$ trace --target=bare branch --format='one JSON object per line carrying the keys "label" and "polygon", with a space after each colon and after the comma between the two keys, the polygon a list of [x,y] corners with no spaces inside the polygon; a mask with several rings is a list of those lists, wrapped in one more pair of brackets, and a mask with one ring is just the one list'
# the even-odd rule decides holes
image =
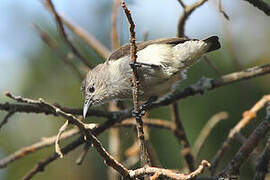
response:
{"label": "bare branch", "polygon": [[9,111],[1,122],[0,125],[0,131],[1,129],[4,125],[8,123],[8,119],[15,114],[15,111],[11,110],[12,111]]}
{"label": "bare branch", "polygon": [[113,5],[111,19],[112,23],[111,38],[112,45],[112,49],[114,49],[114,50],[120,47],[119,36],[118,38],[117,27],[117,19],[118,11],[120,6],[121,0],[114,0],[114,4]]}
{"label": "bare branch", "polygon": [[77,165],[81,165],[83,162],[83,161],[85,158],[90,148],[90,145],[86,143],[83,148],[83,150],[79,157],[77,158],[76,163]]}
{"label": "bare branch", "polygon": [[262,11],[267,15],[269,16],[270,14],[270,5],[266,2],[262,0],[244,0],[248,2]]}
{"label": "bare branch", "polygon": [[270,159],[270,137],[268,137],[268,140],[263,152],[262,153],[260,157],[258,159],[256,167],[256,170],[253,180],[260,180],[265,179],[266,174],[269,172],[268,167]]}
{"label": "bare branch", "polygon": [[67,120],[61,127],[59,130],[58,135],[57,133],[57,137],[55,143],[55,149],[56,153],[61,157],[59,158],[63,158],[63,153],[62,155],[61,149],[59,143],[61,136],[68,126],[69,122]]}
{"label": "bare branch", "polygon": [[223,16],[225,19],[229,21],[230,20],[229,17],[223,9],[222,6],[222,0],[218,0],[218,7],[219,11]]}
{"label": "bare branch", "polygon": [[[133,73],[133,98],[134,110],[136,113],[136,117],[135,117],[137,124],[138,140],[139,138],[141,153],[141,160],[143,164],[143,165],[147,165],[150,166],[150,159],[147,151],[143,127],[143,122],[140,115],[139,114],[139,77],[138,75],[136,65],[132,66],[131,66]],[[136,63],[137,54],[136,56],[137,51],[135,33],[134,28],[135,30],[135,25],[132,19],[130,11],[126,6],[125,2],[123,0],[121,4],[129,23],[130,27],[129,26],[130,34],[130,50],[131,60],[134,65]]]}
{"label": "bare branch", "polygon": [[253,118],[255,118],[258,111],[265,106],[266,103],[270,102],[270,95],[266,95],[251,108],[250,110],[243,113],[243,118],[235,125],[233,129],[231,129],[229,134],[228,134],[227,138],[223,143],[221,147],[213,159],[211,169],[211,173],[214,174],[219,162],[224,154],[228,149],[230,145],[235,137],[235,135],[241,131]]}
{"label": "bare branch", "polygon": [[107,152],[93,133],[86,128],[86,124],[82,123],[81,121],[71,114],[68,114],[63,111],[57,107],[48,103],[41,99],[38,101],[25,98],[17,96],[14,96],[9,93],[6,93],[7,96],[19,102],[23,102],[33,104],[37,104],[40,106],[44,106],[52,110],[50,111],[55,111],[55,113],[63,117],[68,120],[69,123],[72,124],[76,125],[84,135],[85,136],[88,143],[92,143],[96,149],[97,151],[104,160],[106,164],[112,167],[117,171],[124,177],[128,177],[128,170],[121,164],[117,161]]}
{"label": "bare branch", "polygon": [[[185,31],[184,29],[186,21],[190,15],[191,15],[194,10],[204,4],[207,0],[198,0],[198,1],[188,6],[185,6],[184,4],[184,9],[182,14],[179,20],[178,25],[178,37],[184,37],[185,35]],[[178,0],[180,3],[183,8],[182,2]]]}
{"label": "bare branch", "polygon": [[187,175],[179,173],[169,169],[158,168],[154,167],[145,167],[134,170],[130,170],[130,176],[133,177],[139,177],[145,175],[153,175],[157,173],[161,176],[173,179],[180,180],[184,180],[191,179],[202,173],[206,167],[210,167],[210,163],[205,160],[203,160],[197,169],[193,172]]}
{"label": "bare branch", "polygon": [[[26,156],[27,155],[31,153],[35,152],[39,150],[50,146],[54,144],[57,138],[57,136],[54,136],[50,137],[42,138],[41,141],[40,141],[29,146],[24,147],[20,149],[6,157],[0,160],[0,168],[4,168],[5,167],[9,164],[16,160]],[[73,137],[80,132],[79,131],[78,128],[74,128],[72,129],[67,131],[63,133],[60,139],[61,140],[68,139],[66,138]]]}
{"label": "bare branch", "polygon": [[233,178],[238,177],[240,172],[240,168],[243,164],[248,158],[250,154],[255,149],[258,144],[265,136],[267,132],[270,128],[270,106],[268,106],[267,109],[267,115],[264,121],[259,124],[259,125],[252,133],[249,137],[246,143],[244,143],[236,154],[230,162],[222,172],[218,175],[219,177],[228,178]]}
{"label": "bare branch", "polygon": [[216,76],[217,74],[219,78],[222,74],[221,73],[215,65],[208,57],[206,54],[204,57],[203,56],[205,62],[212,68],[210,69],[213,69],[216,74]]}
{"label": "bare branch", "polygon": [[194,144],[193,148],[194,156],[197,157],[200,150],[205,142],[206,139],[209,135],[211,131],[221,120],[229,118],[228,117],[228,113],[226,112],[219,112],[211,117],[210,119],[205,125],[198,136]]}
{"label": "bare branch", "polygon": [[67,33],[65,31],[62,21],[60,17],[56,11],[54,6],[51,0],[43,0],[43,1],[45,5],[54,16],[56,22],[58,27],[59,32],[62,36],[64,40],[71,49],[74,54],[88,67],[90,68],[94,68],[93,67],[88,61],[73,45],[68,37]]}
{"label": "bare branch", "polygon": [[177,130],[173,131],[178,140],[180,145],[182,146],[181,149],[181,153],[183,157],[184,157],[190,171],[191,172],[195,170],[194,163],[194,158],[191,152],[190,144],[187,137],[182,123],[180,119],[178,108],[178,104],[176,103],[175,103],[171,105],[171,113],[172,119],[174,123]]}
{"label": "bare branch", "polygon": [[37,25],[34,24],[34,26],[38,31],[41,38],[58,56],[58,57],[74,71],[79,79],[79,80],[83,80],[83,76],[80,71],[70,60],[70,55],[65,55],[59,47],[57,43],[55,42],[53,38],[52,38],[44,31]]}

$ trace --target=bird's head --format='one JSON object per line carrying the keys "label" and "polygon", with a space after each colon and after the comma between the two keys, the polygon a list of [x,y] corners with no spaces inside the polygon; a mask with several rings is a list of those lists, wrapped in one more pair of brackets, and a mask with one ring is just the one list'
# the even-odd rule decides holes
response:
{"label": "bird's head", "polygon": [[95,67],[95,69],[89,71],[86,77],[82,83],[82,85],[81,89],[84,97],[84,100],[83,115],[85,119],[88,109],[92,106],[99,105],[103,103],[104,103],[108,96],[108,90],[107,86],[106,79],[103,75],[102,77],[102,72],[98,72]]}

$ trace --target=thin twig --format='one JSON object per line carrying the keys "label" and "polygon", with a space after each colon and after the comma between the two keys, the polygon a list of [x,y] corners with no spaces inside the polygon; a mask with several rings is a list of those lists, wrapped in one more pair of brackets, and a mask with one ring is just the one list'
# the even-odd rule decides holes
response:
{"label": "thin twig", "polygon": [[270,158],[270,138],[269,136],[266,144],[264,150],[261,155],[258,159],[257,161],[256,170],[253,180],[261,180],[265,179],[266,174],[270,171],[268,169]]}
{"label": "thin twig", "polygon": [[226,112],[219,112],[211,117],[210,119],[205,125],[198,136],[194,144],[193,148],[194,156],[197,157],[200,150],[203,146],[207,137],[208,137],[211,131],[220,121],[228,118],[228,113]]}
{"label": "thin twig", "polygon": [[[143,165],[149,165],[150,167],[150,159],[147,151],[143,127],[143,122],[140,115],[138,114],[139,110],[139,80],[136,66],[131,66],[133,73],[133,98],[134,110],[136,113],[136,117],[135,117],[137,124],[138,140],[139,138],[141,153],[141,160]],[[136,62],[137,55],[136,54],[137,51],[135,33],[134,28],[135,30],[135,25],[132,19],[130,11],[126,6],[125,2],[123,0],[121,4],[129,23],[130,37],[130,50],[131,60],[134,65]]]}
{"label": "thin twig", "polygon": [[63,153],[62,155],[61,149],[59,143],[61,136],[68,126],[69,125],[69,121],[66,121],[60,128],[58,133],[57,136],[55,143],[55,150],[58,155],[59,153],[59,157],[62,158],[63,158]]}
{"label": "thin twig", "polygon": [[184,8],[183,12],[179,20],[178,25],[178,37],[184,37],[185,35],[185,25],[186,21],[190,15],[191,15],[194,10],[204,4],[207,0],[199,0],[196,2],[190,5],[186,6],[181,3],[182,1],[177,0],[180,2],[180,3],[183,8],[184,6]]}
{"label": "thin twig", "polygon": [[227,138],[223,143],[221,147],[216,154],[213,159],[211,165],[212,163],[211,170],[211,171],[212,176],[215,172],[219,162],[224,154],[228,149],[230,145],[235,137],[235,135],[241,131],[251,120],[255,118],[258,111],[264,107],[266,103],[270,102],[270,95],[266,95],[260,100],[249,110],[243,113],[243,118],[231,129],[229,134],[228,134]]}
{"label": "thin twig", "polygon": [[[57,136],[54,136],[50,137],[42,138],[41,141],[40,141],[29,146],[24,147],[20,149],[6,157],[0,160],[0,168],[4,168],[5,167],[9,164],[18,159],[22,158],[31,153],[35,152],[39,150],[53,145],[55,142],[57,138]],[[63,140],[74,136],[79,133],[79,132],[78,128],[74,128],[72,129],[67,131],[63,133],[60,139],[61,140]]]}
{"label": "thin twig", "polygon": [[226,167],[218,176],[223,178],[234,179],[238,177],[240,172],[240,168],[243,164],[248,158],[250,154],[255,149],[258,144],[265,136],[267,132],[270,128],[270,106],[268,106],[267,109],[267,115],[264,121],[260,123],[258,127],[256,127],[256,128],[249,137],[246,143],[244,143],[236,154],[230,162]]}
{"label": "thin twig", "polygon": [[74,71],[79,79],[79,80],[83,80],[83,76],[79,69],[78,69],[70,59],[69,57],[73,57],[69,55],[65,55],[59,47],[55,40],[49,36],[46,32],[41,29],[38,25],[34,24],[34,26],[37,30],[41,38],[51,49],[52,50],[58,55],[58,57]]}
{"label": "thin twig", "polygon": [[225,19],[229,21],[230,19],[226,12],[223,10],[222,5],[222,0],[218,0],[218,8],[220,13],[222,14]]}
{"label": "thin twig", "polygon": [[63,111],[57,107],[48,103],[41,99],[38,101],[13,95],[9,93],[6,93],[7,96],[19,102],[24,102],[32,104],[37,104],[40,106],[44,106],[50,109],[59,115],[63,117],[68,120],[69,123],[72,124],[76,125],[84,135],[88,143],[92,143],[97,151],[104,160],[104,162],[108,165],[112,167],[117,171],[124,177],[128,178],[129,174],[128,175],[128,170],[121,164],[117,161],[107,152],[93,133],[86,128],[86,124],[82,123],[81,121],[71,114],[68,114]]}
{"label": "thin twig", "polygon": [[87,143],[86,143],[83,148],[83,150],[77,159],[76,162],[77,165],[81,165],[83,162],[91,146]]}
{"label": "thin twig", "polygon": [[[61,14],[63,13],[58,13],[58,16],[61,20],[70,30],[84,41],[89,45],[89,47],[96,51],[99,55],[105,59],[109,56],[110,52],[111,53],[109,49],[107,48],[98,40],[91,34],[84,29],[80,26],[72,21],[71,18],[67,17],[68,16]],[[50,6],[46,6],[49,11],[52,12],[52,10],[48,7]]]}
{"label": "thin twig", "polygon": [[213,69],[217,76],[220,77],[222,74],[221,73],[213,62],[209,59],[207,55],[206,55],[203,57],[205,62],[212,68],[210,69]]}
{"label": "thin twig", "polygon": [[199,166],[195,171],[191,173],[186,175],[181,173],[179,173],[169,169],[158,168],[154,167],[145,167],[130,171],[130,176],[133,177],[140,177],[144,175],[153,175],[157,173],[159,173],[160,176],[166,177],[172,179],[180,180],[184,180],[191,179],[202,173],[206,167],[210,167],[210,163],[205,160],[203,160]]}
{"label": "thin twig", "polygon": [[267,15],[269,16],[270,14],[270,5],[266,2],[262,0],[244,0],[248,2],[262,11]]}
{"label": "thin twig", "polygon": [[111,37],[112,49],[114,50],[120,47],[119,36],[118,38],[117,27],[117,19],[118,11],[120,6],[121,0],[114,0],[114,2],[112,10],[111,18],[112,24]]}
{"label": "thin twig", "polygon": [[175,103],[171,105],[171,113],[172,119],[174,123],[177,130],[174,131],[175,136],[178,137],[179,144],[182,146],[181,149],[181,153],[183,157],[184,157],[187,164],[190,172],[194,171],[195,170],[194,163],[194,158],[191,152],[191,149],[190,144],[186,135],[185,130],[182,123],[180,119],[178,107],[178,105],[179,104]]}
{"label": "thin twig", "polygon": [[51,0],[43,0],[43,1],[45,5],[50,11],[54,16],[55,20],[57,24],[59,33],[61,34],[64,40],[71,49],[74,54],[88,67],[91,68],[93,68],[93,64],[92,66],[88,61],[75,47],[71,42],[66,32],[65,31],[62,21],[60,17],[55,9],[54,5]]}
{"label": "thin twig", "polygon": [[8,123],[8,119],[16,113],[14,112],[16,111],[13,110],[9,111],[3,119],[0,124],[0,131],[1,129],[4,125]]}

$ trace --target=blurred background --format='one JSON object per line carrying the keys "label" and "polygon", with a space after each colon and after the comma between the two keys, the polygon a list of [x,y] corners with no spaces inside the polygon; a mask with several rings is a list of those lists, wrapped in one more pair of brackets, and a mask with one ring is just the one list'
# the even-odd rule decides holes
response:
{"label": "blurred background", "polygon": [[[34,0],[0,0],[0,99],[2,103],[10,100],[3,95],[6,89],[16,95],[32,98],[43,98],[47,101],[52,103],[56,102],[62,105],[77,108],[82,107],[83,100],[80,91],[80,83],[75,75],[41,39],[32,24],[38,24],[57,41],[62,49],[68,52],[68,48],[60,38],[53,18],[40,1]],[[223,1],[223,8],[230,18],[229,22],[219,13],[216,0],[210,0],[194,12],[187,21],[185,29],[186,35],[192,38],[203,38],[213,35],[219,35],[223,47],[218,51],[210,54],[209,58],[223,75],[229,73],[257,65],[269,64],[270,56],[270,19],[261,11],[244,1],[240,0],[231,0]],[[204,124],[215,114],[221,111],[226,111],[229,115],[228,119],[218,124],[213,130],[199,156],[199,160],[204,159],[211,160],[230,130],[241,118],[244,111],[250,108],[264,95],[270,93],[270,76],[266,75],[246,81],[226,86],[207,93],[202,96],[198,95],[180,101],[179,105],[181,118],[185,127],[189,141],[193,144]],[[128,6],[132,11],[132,15],[136,25],[137,40],[142,40],[146,31],[149,35],[148,39],[168,37],[174,37],[177,33],[177,25],[182,9],[177,0],[138,0],[134,1],[128,0]],[[16,113],[0,131],[0,159],[24,146],[33,144],[42,138],[55,135],[64,121],[62,118],[37,114]],[[57,11],[62,12],[93,35],[111,50],[111,44],[110,40],[112,0],[55,0],[54,3]],[[80,147],[63,158],[54,162],[47,166],[44,172],[40,173],[33,178],[40,180],[61,178],[66,180],[85,179],[107,179],[106,167],[101,158],[92,147],[82,166],[76,166],[75,161],[83,148]],[[163,166],[167,168],[178,169],[183,166],[178,143],[171,133],[165,130],[152,128],[150,132],[150,139]],[[54,152],[54,147],[49,147],[16,161],[0,171],[0,179],[9,180],[19,179],[23,176],[39,161]],[[183,82],[179,88],[183,88],[199,80],[202,76],[214,78],[219,77],[204,60],[190,68],[188,75],[188,79]],[[74,43],[89,60],[95,64],[105,61],[77,37],[68,31]],[[126,18],[120,8],[118,15],[118,32],[122,44],[128,42],[129,33]],[[122,129],[121,134],[121,143],[122,151],[133,144],[134,134],[132,129]],[[171,121],[169,107],[163,107],[150,112],[150,117],[156,117]],[[244,129],[243,134],[248,135],[265,116],[264,110]],[[248,161],[243,167],[241,179],[251,179],[254,172],[254,166]],[[220,165],[220,169],[230,160],[240,147],[239,143],[235,141],[230,151],[225,156]],[[106,132],[99,137],[104,145],[108,147],[108,133]],[[103,118],[87,118],[88,122],[104,122]],[[75,137],[61,143],[62,147],[76,137]],[[0,120],[7,112],[0,111]],[[188,4],[196,1],[183,1]],[[78,62],[77,65],[83,68],[82,64]]]}

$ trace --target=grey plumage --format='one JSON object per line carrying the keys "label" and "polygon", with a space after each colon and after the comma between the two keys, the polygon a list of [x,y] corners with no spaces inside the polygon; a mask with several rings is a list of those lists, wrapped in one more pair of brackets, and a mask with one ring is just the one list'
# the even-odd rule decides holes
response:
{"label": "grey plumage", "polygon": [[[185,78],[184,72],[200,58],[204,54],[220,48],[220,45],[217,36],[213,36],[203,40],[180,38],[172,38],[153,40],[137,43],[137,62],[143,64],[137,70],[139,75],[140,85],[140,100],[146,100],[152,96],[157,96],[159,97],[169,92],[173,84]],[[89,106],[96,105],[118,99],[127,99],[132,98],[132,70],[129,63],[131,62],[129,53],[130,45],[124,45],[110,55],[105,63],[97,65],[94,69],[90,70],[82,84],[82,89],[85,100],[84,111],[84,115],[85,117]]]}

